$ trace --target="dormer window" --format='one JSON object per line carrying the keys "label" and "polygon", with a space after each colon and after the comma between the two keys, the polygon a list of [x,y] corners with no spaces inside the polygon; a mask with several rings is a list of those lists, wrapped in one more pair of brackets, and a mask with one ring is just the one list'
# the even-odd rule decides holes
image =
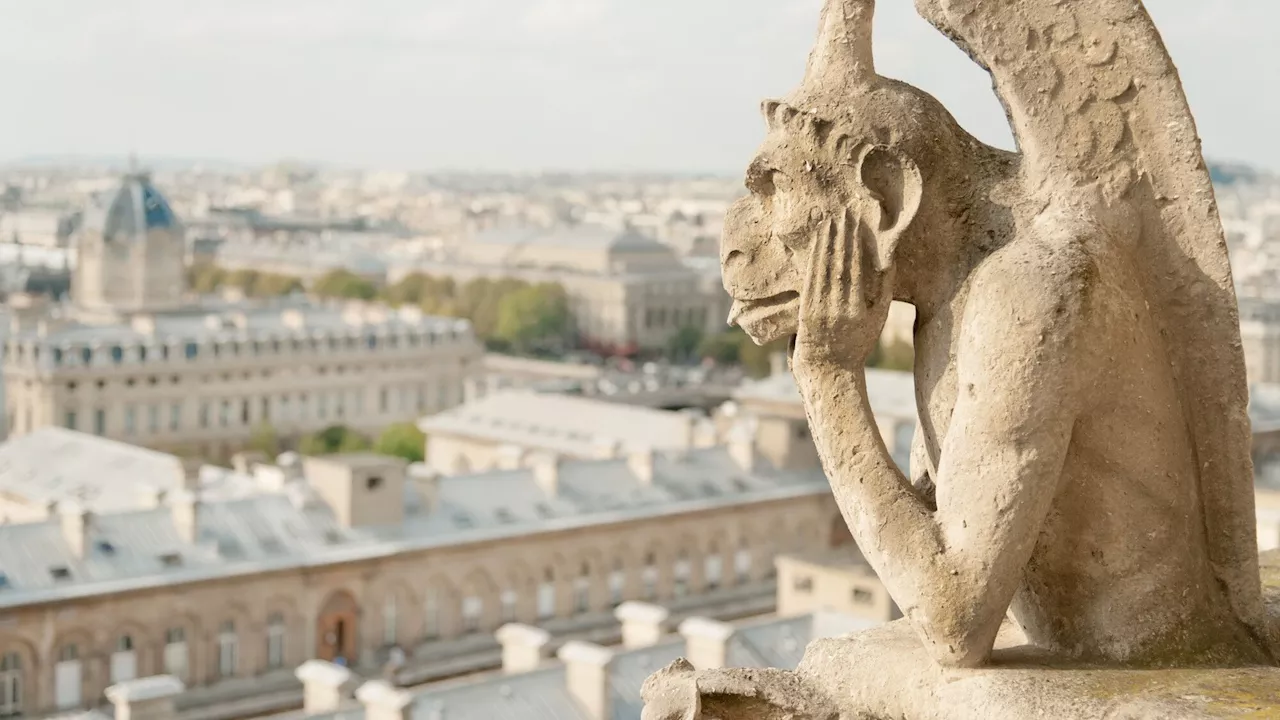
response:
{"label": "dormer window", "polygon": [[50,568],[51,577],[56,581],[64,581],[71,578],[71,573],[69,568],[65,566],[55,566]]}
{"label": "dormer window", "polygon": [[166,553],[159,556],[159,560],[164,567],[178,567],[182,565],[182,556],[178,553]]}
{"label": "dormer window", "polygon": [[366,479],[366,489],[369,491],[374,491],[380,488],[383,484],[383,478],[379,476],[371,476]]}
{"label": "dormer window", "polygon": [[96,542],[96,547],[102,554],[110,556],[115,554],[116,550],[115,546],[111,542],[104,540]]}

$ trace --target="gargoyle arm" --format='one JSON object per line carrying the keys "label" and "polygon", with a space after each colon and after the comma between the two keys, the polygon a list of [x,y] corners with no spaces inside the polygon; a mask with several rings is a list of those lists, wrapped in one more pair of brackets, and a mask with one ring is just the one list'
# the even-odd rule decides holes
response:
{"label": "gargoyle arm", "polygon": [[868,402],[864,369],[829,365],[795,368],[816,443],[843,515],[862,551],[942,665],[972,667],[985,662],[1056,493],[1078,410],[1076,380],[1088,371],[1074,358],[1079,352],[1077,338],[1084,314],[1073,273],[1088,272],[1089,262],[1070,252],[1046,253],[1040,248],[1019,258],[1014,247],[1010,255],[991,263],[981,273],[993,281],[975,280],[957,350],[958,395],[941,454],[936,482],[936,512],[900,472],[883,443]]}

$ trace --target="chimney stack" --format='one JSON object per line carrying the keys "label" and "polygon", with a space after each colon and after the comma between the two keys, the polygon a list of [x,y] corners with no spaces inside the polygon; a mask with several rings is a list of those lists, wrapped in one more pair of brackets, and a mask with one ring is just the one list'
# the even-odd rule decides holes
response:
{"label": "chimney stack", "polygon": [[647,486],[652,484],[654,480],[654,452],[650,447],[631,452],[627,458],[628,467],[637,477],[643,485]]}
{"label": "chimney stack", "polygon": [[353,676],[352,672],[346,668],[327,661],[313,659],[307,661],[297,668],[294,675],[303,683],[304,697],[304,714],[311,715],[331,713],[336,711],[341,707],[347,691],[347,687]]}
{"label": "chimney stack", "polygon": [[162,675],[132,680],[115,684],[106,688],[105,695],[114,707],[114,720],[172,720],[175,715],[174,699],[186,690],[182,681],[171,675]]}
{"label": "chimney stack", "polygon": [[620,621],[622,629],[623,645],[627,650],[652,646],[658,643],[665,633],[665,624],[669,617],[669,611],[663,607],[643,602],[627,601],[618,606],[613,614]]}
{"label": "chimney stack", "polygon": [[92,514],[85,508],[77,502],[73,501],[59,502],[58,509],[63,536],[75,556],[81,559],[85,558],[88,552],[92,527]]}
{"label": "chimney stack", "polygon": [[743,472],[750,473],[755,471],[757,463],[756,458],[757,454],[754,434],[750,433],[746,428],[740,427],[734,430],[729,440],[728,449],[730,456],[735,463]]}
{"label": "chimney stack", "polygon": [[559,650],[558,657],[565,665],[567,690],[591,720],[611,720],[610,685],[610,673],[614,652],[598,645],[579,641],[570,641]]}
{"label": "chimney stack", "polygon": [[734,628],[726,623],[699,617],[691,617],[682,622],[677,630],[685,638],[686,646],[685,656],[694,667],[700,670],[718,669],[726,666],[729,642],[734,633]]}
{"label": "chimney stack", "polygon": [[551,635],[543,629],[516,623],[509,623],[496,630],[495,636],[502,647],[502,668],[505,674],[514,674],[526,672],[536,669],[541,663]]}
{"label": "chimney stack", "polygon": [[179,538],[186,544],[195,544],[199,539],[199,524],[200,502],[198,493],[189,489],[175,491],[170,494],[169,501],[173,522]]}
{"label": "chimney stack", "polygon": [[413,703],[413,694],[396,688],[384,680],[371,680],[360,686],[356,692],[356,697],[364,708],[365,720],[409,720]]}
{"label": "chimney stack", "polygon": [[540,489],[550,497],[558,496],[558,490],[561,458],[557,455],[550,453],[542,453],[533,462],[532,469],[535,481]]}

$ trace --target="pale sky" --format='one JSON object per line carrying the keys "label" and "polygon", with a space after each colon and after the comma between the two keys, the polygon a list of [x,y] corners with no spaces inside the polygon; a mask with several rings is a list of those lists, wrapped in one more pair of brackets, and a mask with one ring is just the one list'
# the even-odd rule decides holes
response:
{"label": "pale sky", "polygon": [[[0,160],[54,154],[166,156],[262,163],[288,158],[384,169],[585,170],[657,170],[734,173],[744,168],[763,133],[757,110],[760,99],[786,94],[798,81],[816,26],[820,0],[0,0]],[[1145,0],[1182,74],[1209,156],[1280,169],[1280,98],[1275,80],[1280,74],[1280,3],[1275,0]],[[879,0],[876,47],[880,73],[912,82],[938,96],[968,129],[988,142],[1009,147],[1009,132],[985,74],[915,14],[911,0]]]}

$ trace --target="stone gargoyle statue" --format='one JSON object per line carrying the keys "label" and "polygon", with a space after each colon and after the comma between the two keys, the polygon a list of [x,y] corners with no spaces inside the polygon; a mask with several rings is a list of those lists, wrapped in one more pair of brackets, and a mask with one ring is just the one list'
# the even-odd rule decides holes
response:
{"label": "stone gargoyle statue", "polygon": [[[1006,616],[1018,625],[1029,644],[1065,661],[1115,668],[1274,666],[1280,643],[1263,607],[1256,542],[1247,390],[1234,291],[1220,219],[1192,117],[1173,64],[1140,0],[915,0],[919,12],[990,72],[1017,140],[1017,154],[987,146],[962,129],[939,102],[912,86],[876,75],[872,55],[873,0],[828,0],[803,82],[789,98],[762,104],[768,135],[746,174],[748,193],[729,213],[721,250],[724,284],[734,301],[730,319],[760,344],[789,337],[791,365],[833,493],[858,546],[899,605],[928,657],[941,669],[986,667]],[[915,306],[915,377],[919,422],[908,479],[887,452],[868,404],[863,366],[878,339],[893,299]],[[726,670],[710,677],[685,666],[668,668],[645,688],[652,719],[826,718],[827,706],[814,713],[765,702],[773,711],[707,713],[678,698],[702,697],[725,709]],[[804,678],[743,675],[753,707],[784,692],[769,689]],[[721,691],[694,692],[709,682]]]}

